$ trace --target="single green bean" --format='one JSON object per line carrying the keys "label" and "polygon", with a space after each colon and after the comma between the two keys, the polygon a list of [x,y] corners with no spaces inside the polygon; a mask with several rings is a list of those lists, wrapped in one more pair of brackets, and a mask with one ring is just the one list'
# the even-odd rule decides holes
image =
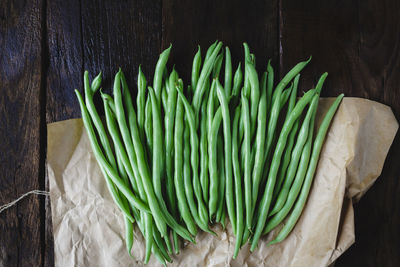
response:
{"label": "single green bean", "polygon": [[171,45],[161,53],[157,62],[154,74],[153,86],[159,105],[161,102],[162,84],[162,80],[166,64],[167,63],[170,52],[172,45]]}
{"label": "single green bean", "polygon": [[138,127],[142,133],[142,137],[144,135],[144,131],[145,113],[144,114],[145,108],[145,99],[146,83],[146,79],[141,69],[141,66],[139,66],[139,71],[137,80],[137,84],[138,90],[136,102],[137,103],[137,107]]}
{"label": "single green bean", "polygon": [[[268,233],[280,223],[284,219],[291,209],[300,191],[308,166],[309,162],[312,143],[314,127],[314,121],[318,103],[319,95],[318,97],[318,93],[314,98],[310,106],[299,133],[300,141],[298,137],[298,140],[296,141],[304,143],[304,146],[301,145],[300,151],[301,155],[299,166],[296,171],[296,176],[292,185],[287,199],[283,199],[286,201],[281,207],[277,208],[277,205],[282,205],[277,202],[281,199],[279,198],[270,214],[276,214],[268,222],[265,227],[263,233],[264,234]],[[294,150],[292,154],[295,153],[293,160],[297,162],[298,161],[297,156],[298,151]],[[303,135],[306,139],[305,144],[303,141]]]}
{"label": "single green bean", "polygon": [[144,130],[146,138],[147,150],[148,157],[150,164],[148,165],[152,166],[152,161],[153,141],[153,134],[152,115],[152,107],[150,97],[149,95],[146,100],[145,109],[145,115]]}
{"label": "single green bean", "polygon": [[250,83],[248,69],[248,65],[251,64],[252,60],[251,62],[250,50],[247,43],[244,42],[243,44],[244,52],[244,60],[245,64],[244,69],[245,69],[244,76],[244,89],[245,95],[248,99],[250,96],[250,92],[251,88],[250,87]]}
{"label": "single green bean", "polygon": [[251,247],[251,251],[254,251],[258,243],[258,241],[263,231],[268,214],[272,197],[273,190],[275,185],[276,177],[279,167],[281,159],[282,154],[287,142],[287,138],[292,128],[294,123],[301,114],[306,105],[310,102],[316,91],[312,89],[307,92],[298,102],[288,118],[285,122],[282,128],[274,153],[270,168],[264,193],[261,202],[259,206],[260,211],[260,216],[258,220],[256,228]]}
{"label": "single green bean", "polygon": [[251,168],[250,164],[251,160],[251,149],[250,145],[251,141],[250,130],[250,117],[249,104],[247,98],[243,91],[242,93],[241,102],[242,114],[244,130],[244,138],[242,148],[244,151],[244,185],[245,191],[244,195],[245,197],[246,219],[246,225],[249,230],[251,230],[252,218],[252,195],[251,172]]}
{"label": "single green bean", "polygon": [[225,74],[224,87],[226,95],[226,96],[229,100],[231,95],[232,77],[232,68],[231,55],[230,51],[228,47],[226,47],[225,50]]}
{"label": "single green bean", "polygon": [[223,211],[224,213],[225,201],[226,197],[225,196],[225,177],[226,175],[224,165],[224,143],[223,139],[222,134],[218,134],[217,143],[217,155],[218,177],[218,193],[217,210],[215,218],[216,218],[216,222],[223,224],[222,219]]}
{"label": "single green bean", "polygon": [[326,134],[328,130],[333,117],[335,114],[343,97],[343,93],[337,97],[335,101],[331,106],[325,116],[320,126],[313,145],[313,148],[304,183],[297,201],[287,222],[281,230],[275,239],[268,244],[272,244],[277,243],[285,239],[294,227],[298,220],[301,214],[305,204],[307,200],[310,189],[318,162],[322,146],[324,142]]}
{"label": "single green bean", "polygon": [[214,107],[216,86],[216,80],[214,79],[211,85],[211,87],[208,98],[207,105],[207,128],[208,132],[210,132],[212,128],[212,126],[214,115]]}
{"label": "single green bean", "polygon": [[268,114],[270,113],[272,106],[272,99],[274,84],[274,71],[271,65],[271,60],[268,61],[267,70],[268,75],[267,84],[267,100]]}
{"label": "single green bean", "polygon": [[185,193],[183,177],[182,175],[183,171],[183,161],[184,163],[183,154],[183,135],[184,125],[183,121],[184,115],[184,109],[182,101],[179,97],[177,103],[176,109],[174,143],[174,181],[175,189],[178,201],[178,206],[181,215],[190,233],[194,236],[197,234],[197,229],[196,225],[194,221],[188,205]]}
{"label": "single green bean", "polygon": [[209,194],[209,214],[210,220],[216,214],[218,202],[218,187],[219,187],[217,155],[217,147],[218,133],[219,129],[222,119],[222,111],[220,107],[215,114],[212,125],[209,129],[208,136],[208,142],[209,164],[210,191]]}
{"label": "single green bean", "polygon": [[[168,103],[167,105],[168,99],[168,92],[166,83],[162,88],[161,97],[162,107],[164,111],[164,113],[166,113],[167,107]],[[161,110],[161,105],[160,107],[160,112]]]}
{"label": "single green bean", "polygon": [[226,93],[224,89],[217,79],[217,95],[221,106],[223,119],[224,142],[225,154],[225,189],[226,187],[225,195],[228,214],[230,220],[232,225],[233,229],[236,229],[236,218],[235,209],[233,188],[232,167],[232,147],[231,126],[231,122],[229,110],[229,105]]}
{"label": "single green bean", "polygon": [[232,131],[232,159],[233,171],[235,183],[235,195],[236,219],[236,228],[232,228],[236,237],[236,241],[235,248],[233,256],[234,260],[237,256],[242,242],[244,227],[244,219],[243,217],[244,213],[243,208],[242,189],[240,168],[239,161],[238,133],[240,113],[240,105],[235,110]]}
{"label": "single green bean", "polygon": [[243,79],[243,75],[241,69],[241,63],[239,62],[238,66],[235,72],[233,80],[233,84],[232,95],[230,96],[239,96],[240,91],[242,84]]}
{"label": "single green bean", "polygon": [[208,205],[208,199],[209,199],[208,195],[209,185],[208,168],[207,135],[208,135],[207,126],[207,101],[203,100],[201,108],[200,132],[200,180],[203,196],[204,201],[206,206]]}
{"label": "single green bean", "polygon": [[257,72],[252,64],[247,64],[246,68],[246,72],[248,72],[248,76],[250,87],[250,112],[251,132],[251,136],[253,136],[256,128],[257,114],[259,103],[260,94],[259,83]]}
{"label": "single green bean", "polygon": [[[168,97],[167,109],[165,113],[165,149],[166,173],[167,180],[166,178],[167,198],[168,204],[174,216],[177,217],[177,210],[175,193],[174,188],[173,168],[174,148],[174,136],[173,134],[175,114],[176,110],[177,94],[176,90],[170,90]],[[169,78],[169,87],[173,89],[178,79],[178,75],[174,68]]]}
{"label": "single green bean", "polygon": [[194,89],[195,89],[199,78],[199,74],[201,66],[201,53],[200,46],[198,46],[198,48],[197,52],[194,57],[193,62],[192,68],[191,83],[191,88]]}
{"label": "single green bean", "polygon": [[264,151],[263,151],[265,140],[267,120],[267,91],[266,89],[267,73],[265,72],[262,77],[262,83],[261,81],[262,87],[261,96],[258,107],[257,128],[256,138],[255,143],[255,149],[252,151],[255,151],[254,163],[252,179],[252,208],[251,213],[254,213],[254,211],[257,200],[261,178],[263,172],[264,162]]}
{"label": "single green bean", "polygon": [[217,39],[213,44],[210,45],[206,52],[206,53],[204,61],[205,62],[210,58],[218,43],[219,43]]}
{"label": "single green bean", "polygon": [[218,55],[215,61],[215,63],[213,67],[212,74],[212,78],[217,79],[219,77],[221,68],[222,67],[223,55],[224,57],[223,53],[222,53]]}

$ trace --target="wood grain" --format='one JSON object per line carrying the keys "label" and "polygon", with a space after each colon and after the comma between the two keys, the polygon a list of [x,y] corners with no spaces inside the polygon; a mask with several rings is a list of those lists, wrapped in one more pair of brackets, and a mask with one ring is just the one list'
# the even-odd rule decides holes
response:
{"label": "wood grain", "polygon": [[[0,168],[1,172],[0,185],[0,205],[7,203],[27,192],[36,189],[43,189],[40,179],[40,158],[41,108],[40,104],[41,92],[41,69],[42,1],[5,1],[0,2],[0,133]],[[41,212],[43,203],[37,195],[31,195],[0,215],[0,266],[40,266],[43,261],[43,253],[41,245],[43,241],[43,233]]]}
{"label": "wood grain", "polygon": [[[321,74],[326,71],[330,73],[321,95],[328,96],[335,96],[342,92],[347,96],[356,96],[363,97],[389,105],[393,110],[397,119],[400,120],[400,77],[399,73],[400,65],[400,35],[400,20],[393,10],[399,10],[400,5],[398,1],[346,1],[318,1],[312,0],[302,1],[282,0],[280,21],[281,35],[281,74],[287,72],[294,64],[310,55],[314,55],[310,65],[303,71],[301,84],[301,88],[307,89],[314,85]],[[371,189],[355,207],[356,243],[340,258],[335,266],[400,266],[400,257],[398,253],[400,246],[400,232],[399,228],[400,216],[400,185],[399,180],[400,166],[398,162],[400,155],[400,139],[398,134],[387,158],[382,175]]]}
{"label": "wood grain", "polygon": [[266,70],[267,60],[271,58],[276,67],[278,63],[278,1],[241,1],[237,0],[233,1],[194,1],[174,0],[172,1],[163,1],[163,35],[162,39],[163,49],[172,44],[171,60],[176,66],[179,74],[189,83],[193,57],[197,50],[197,45],[201,46],[203,58],[209,45],[218,39],[230,48],[232,55],[234,71],[239,61],[243,61],[243,50],[242,43],[247,42],[251,50],[257,57],[256,63],[259,70]]}

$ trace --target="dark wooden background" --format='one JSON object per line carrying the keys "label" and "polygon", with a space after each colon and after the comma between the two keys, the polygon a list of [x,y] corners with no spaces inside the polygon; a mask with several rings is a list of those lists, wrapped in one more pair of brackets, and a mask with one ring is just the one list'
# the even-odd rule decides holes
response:
{"label": "dark wooden background", "polygon": [[[49,190],[45,179],[46,123],[80,117],[80,113],[73,89],[82,87],[82,74],[86,68],[92,76],[100,70],[104,72],[105,87],[108,91],[112,77],[119,67],[123,68],[131,84],[135,83],[139,64],[150,79],[159,52],[173,43],[172,59],[183,77],[188,78],[192,58],[198,44],[205,47],[218,38],[230,46],[235,60],[242,59],[242,42],[247,41],[257,57],[257,69],[264,70],[268,58],[272,58],[275,67],[281,75],[297,62],[313,55],[312,63],[303,71],[301,86],[306,89],[313,85],[322,72],[329,71],[329,76],[322,94],[326,96],[335,96],[343,91],[348,96],[364,97],[389,105],[400,120],[400,0],[367,0],[363,1],[325,0],[214,1],[210,0],[193,2],[181,0],[158,1],[138,0],[131,1],[35,0],[0,0],[0,205],[11,201],[26,192],[35,189]],[[400,266],[400,139],[398,134],[392,146],[381,176],[372,188],[355,207],[356,242],[337,262],[337,266]],[[44,197],[30,196],[0,215],[0,266],[54,266],[51,218],[49,200]]]}

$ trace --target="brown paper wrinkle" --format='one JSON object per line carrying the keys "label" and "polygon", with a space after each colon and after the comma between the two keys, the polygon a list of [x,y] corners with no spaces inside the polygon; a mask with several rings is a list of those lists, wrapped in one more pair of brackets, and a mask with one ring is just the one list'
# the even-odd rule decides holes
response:
{"label": "brown paper wrinkle", "polygon": [[[269,234],[261,238],[257,250],[250,254],[248,243],[240,251],[236,260],[232,259],[235,243],[230,223],[224,231],[221,226],[213,226],[213,230],[217,233],[217,237],[200,231],[196,239],[196,245],[186,242],[179,255],[172,255],[173,263],[168,266],[325,266],[332,264],[355,241],[353,202],[359,200],[381,173],[384,161],[398,128],[398,124],[390,108],[377,102],[358,98],[344,98],[329,130],[306,205],[293,231],[283,242],[270,246],[266,245],[278,234],[285,221]],[[54,241],[55,266],[144,266],[144,241],[136,225],[134,228],[133,260],[127,253],[124,239],[125,231],[123,216],[113,201],[93,154],[80,118],[48,124],[48,140],[47,173],[49,179]],[[334,98],[326,98],[320,100],[316,121],[316,125],[320,124]],[[153,255],[148,266],[162,266]]]}

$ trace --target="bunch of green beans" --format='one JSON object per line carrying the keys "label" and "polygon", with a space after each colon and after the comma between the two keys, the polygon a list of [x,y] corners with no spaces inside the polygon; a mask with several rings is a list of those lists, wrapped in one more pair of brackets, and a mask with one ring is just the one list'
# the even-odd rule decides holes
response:
{"label": "bunch of green beans", "polygon": [[231,53],[228,47],[223,48],[222,42],[216,41],[207,50],[204,59],[199,46],[193,60],[190,83],[186,86],[175,68],[168,72],[167,67],[171,46],[162,52],[155,68],[152,87],[148,84],[140,66],[137,81],[135,102],[123,73],[120,69],[115,76],[112,96],[101,91],[105,120],[101,119],[93,100],[94,94],[101,88],[102,74],[97,75],[90,85],[88,72],[84,73],[84,99],[79,91],[75,90],[80,105],[83,121],[94,153],[112,197],[124,216],[126,247],[131,256],[135,224],[144,237],[146,249],[144,263],[148,262],[152,253],[163,265],[172,261],[171,254],[178,254],[183,243],[180,238],[193,243],[199,230],[215,234],[211,226],[218,223],[224,228],[229,221],[236,239],[233,257],[236,258],[243,244],[250,242],[252,251],[257,247],[260,237],[270,232],[286,219],[286,223],[271,244],[282,241],[293,229],[302,212],[307,199],[318,162],[320,152],[331,121],[344,95],[338,97],[326,114],[314,138],[314,124],[320,93],[328,73],[323,74],[315,87],[297,99],[300,74],[312,58],[294,66],[279,82],[275,82],[274,70],[269,60],[260,76],[256,71],[255,58],[248,45],[244,43],[244,64],[239,63],[233,74]]}

